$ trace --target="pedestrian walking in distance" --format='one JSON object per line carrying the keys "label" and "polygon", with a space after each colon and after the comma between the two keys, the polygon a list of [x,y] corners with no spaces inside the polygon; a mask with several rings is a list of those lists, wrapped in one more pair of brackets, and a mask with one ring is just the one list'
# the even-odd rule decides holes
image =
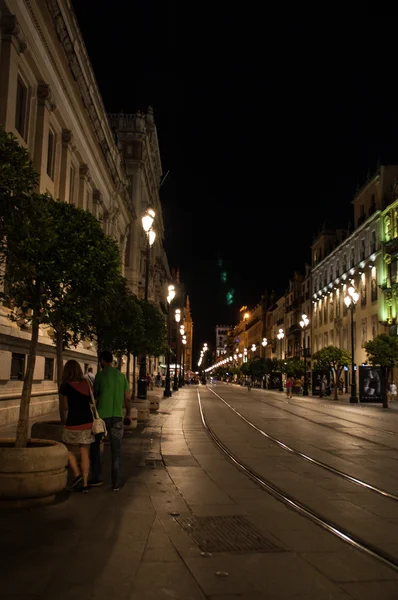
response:
{"label": "pedestrian walking in distance", "polygon": [[[131,397],[127,380],[124,374],[112,366],[113,358],[111,352],[107,351],[103,351],[100,355],[100,361],[102,369],[95,377],[94,391],[99,415],[105,422],[110,441],[112,467],[111,465],[112,487],[113,491],[119,491],[121,483],[120,477],[121,459],[121,445],[123,434],[123,408],[128,409],[128,405]],[[92,445],[90,454],[91,462],[91,479],[88,484],[94,486],[102,485],[103,481],[100,478],[101,469],[100,446],[101,440],[97,438]]]}
{"label": "pedestrian walking in distance", "polygon": [[397,399],[397,387],[395,383],[396,382],[392,382],[390,386],[390,388],[391,400],[394,401]]}
{"label": "pedestrian walking in distance", "polygon": [[91,367],[90,366],[87,370],[86,377],[90,382],[93,387],[94,385],[95,377],[93,373],[93,368]]}
{"label": "pedestrian walking in distance", "polygon": [[[92,433],[93,417],[90,405],[91,401],[90,383],[83,375],[82,369],[76,360],[69,360],[65,364],[62,375],[62,383],[59,390],[64,409],[67,414],[66,425],[61,438],[68,450],[68,463],[75,476],[71,486],[84,492],[88,492],[88,479],[90,464],[89,449],[94,441]],[[74,452],[79,447],[81,464],[80,469]]]}
{"label": "pedestrian walking in distance", "polygon": [[293,382],[292,378],[288,378],[286,384],[286,393],[288,398],[292,398],[292,394]]}

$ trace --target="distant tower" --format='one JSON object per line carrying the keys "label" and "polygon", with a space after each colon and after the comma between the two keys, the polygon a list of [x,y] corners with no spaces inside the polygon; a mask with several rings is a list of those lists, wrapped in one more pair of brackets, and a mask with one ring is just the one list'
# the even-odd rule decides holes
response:
{"label": "distant tower", "polygon": [[216,325],[216,356],[218,357],[226,353],[227,349],[227,341],[228,331],[233,327],[225,325]]}

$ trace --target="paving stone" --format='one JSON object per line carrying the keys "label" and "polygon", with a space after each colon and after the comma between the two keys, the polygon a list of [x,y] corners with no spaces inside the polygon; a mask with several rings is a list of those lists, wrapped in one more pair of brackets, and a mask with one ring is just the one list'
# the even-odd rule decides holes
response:
{"label": "paving stone", "polygon": [[356,600],[396,600],[398,597],[398,584],[394,581],[378,581],[376,582],[348,583],[341,586],[350,596]]}
{"label": "paving stone", "polygon": [[381,563],[368,557],[364,554],[358,551],[349,549],[345,551],[335,552],[321,552],[305,553],[301,554],[302,558],[314,566],[321,572],[334,581],[339,582],[352,582],[382,580],[394,580],[398,583],[398,573]]}

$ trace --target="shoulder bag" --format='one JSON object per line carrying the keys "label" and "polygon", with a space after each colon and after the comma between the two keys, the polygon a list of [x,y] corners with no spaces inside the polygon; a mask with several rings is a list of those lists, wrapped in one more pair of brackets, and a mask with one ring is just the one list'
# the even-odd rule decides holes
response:
{"label": "shoulder bag", "polygon": [[91,401],[91,405],[90,405],[93,417],[92,432],[94,436],[101,435],[106,436],[107,432],[106,425],[104,420],[100,418],[98,413],[95,399],[91,382],[87,381],[90,391]]}

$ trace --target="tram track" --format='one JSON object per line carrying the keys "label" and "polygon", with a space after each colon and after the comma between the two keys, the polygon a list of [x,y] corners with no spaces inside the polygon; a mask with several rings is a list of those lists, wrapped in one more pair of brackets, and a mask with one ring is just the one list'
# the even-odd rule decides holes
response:
{"label": "tram track", "polygon": [[[283,503],[300,514],[346,543],[387,566],[398,573],[398,561],[397,559],[376,546],[351,533],[323,516],[319,513],[293,497],[292,495],[288,494],[265,478],[254,471],[229,450],[210,426],[208,421],[204,413],[203,406],[199,390],[197,390],[197,394],[200,414],[203,426],[214,443],[231,462],[260,486],[264,490]],[[243,421],[249,422],[243,417]],[[227,404],[222,398],[219,398]],[[253,427],[258,430],[256,426]]]}
{"label": "tram track", "polygon": [[[302,406],[296,403],[289,402],[280,398],[275,398],[275,402],[282,402],[289,405],[301,410],[309,410],[320,415],[338,419],[339,421],[343,421],[369,429],[376,431],[380,433],[387,434],[394,436],[398,436],[398,432],[376,427],[371,425],[369,425],[343,417],[323,412],[316,409],[313,409],[312,405],[308,406]],[[326,424],[321,424],[307,417],[301,415],[297,415],[293,412],[289,411],[285,411],[293,415],[303,419],[305,419],[316,424],[328,427],[332,429],[334,428]],[[280,410],[286,410],[282,407],[275,406],[262,398],[259,400],[264,404],[271,406]],[[372,418],[368,415],[362,415],[368,418]],[[350,432],[343,432],[352,435]]]}
{"label": "tram track", "polygon": [[343,479],[382,496],[398,502],[398,495],[393,494],[376,486],[374,486],[360,479],[354,477],[345,472],[312,457],[292,447],[258,427],[250,421],[236,409],[224,399],[210,388],[206,388],[216,396],[231,410],[245,422],[249,426],[284,450],[303,459],[304,460],[338,476]]}

